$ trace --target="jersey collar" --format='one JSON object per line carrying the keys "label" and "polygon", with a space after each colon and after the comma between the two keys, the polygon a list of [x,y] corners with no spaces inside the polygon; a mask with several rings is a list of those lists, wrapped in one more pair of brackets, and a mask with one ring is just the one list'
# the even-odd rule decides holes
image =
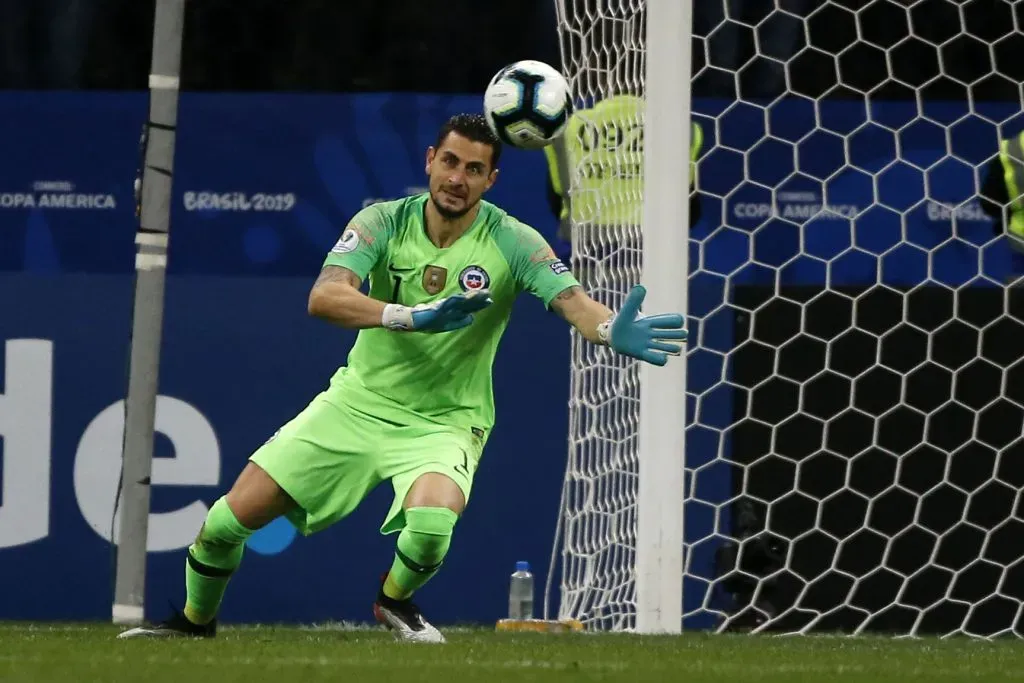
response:
{"label": "jersey collar", "polygon": [[425,211],[427,202],[431,201],[429,191],[422,195],[419,210],[415,212],[416,219],[418,223],[417,232],[425,242],[436,250],[441,251],[454,247],[458,242],[466,237],[476,230],[478,226],[485,222],[486,218],[485,214],[488,212],[487,203],[481,199],[479,203],[479,209],[473,222],[466,231],[455,240],[452,244],[447,247],[442,248],[433,243],[426,231],[426,222]]}

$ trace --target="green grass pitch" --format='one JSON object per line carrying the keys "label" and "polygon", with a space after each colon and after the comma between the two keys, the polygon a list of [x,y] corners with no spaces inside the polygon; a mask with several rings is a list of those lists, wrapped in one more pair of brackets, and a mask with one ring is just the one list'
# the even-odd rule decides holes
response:
{"label": "green grass pitch", "polygon": [[373,629],[348,629],[333,627],[227,627],[212,641],[117,641],[118,628],[107,625],[50,625],[0,624],[0,680],[4,683],[83,683],[87,681],[149,683],[196,681],[218,683],[271,681],[277,683],[355,682],[448,683],[530,681],[558,683],[581,681],[646,681],[798,683],[1001,681],[1024,680],[1024,642],[1006,641],[817,637],[789,637],[689,634],[680,637],[591,634],[521,634],[467,629],[447,631],[449,643],[441,646],[398,644],[386,633]]}

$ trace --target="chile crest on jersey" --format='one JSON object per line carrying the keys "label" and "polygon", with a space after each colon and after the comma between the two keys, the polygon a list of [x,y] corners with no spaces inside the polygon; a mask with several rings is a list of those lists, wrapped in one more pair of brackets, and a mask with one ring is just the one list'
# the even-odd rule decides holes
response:
{"label": "chile crest on jersey", "polygon": [[481,266],[475,265],[470,265],[463,269],[459,275],[459,285],[463,291],[477,291],[487,289],[490,284],[490,278],[487,272]]}

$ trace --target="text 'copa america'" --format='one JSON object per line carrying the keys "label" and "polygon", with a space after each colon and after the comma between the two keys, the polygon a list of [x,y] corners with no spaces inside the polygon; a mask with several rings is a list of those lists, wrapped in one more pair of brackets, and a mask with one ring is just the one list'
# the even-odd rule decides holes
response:
{"label": "text 'copa america'", "polygon": [[31,191],[21,192],[0,192],[0,209],[34,209],[109,210],[118,208],[114,194],[99,192],[78,192],[74,183],[66,181],[39,181],[32,184]]}

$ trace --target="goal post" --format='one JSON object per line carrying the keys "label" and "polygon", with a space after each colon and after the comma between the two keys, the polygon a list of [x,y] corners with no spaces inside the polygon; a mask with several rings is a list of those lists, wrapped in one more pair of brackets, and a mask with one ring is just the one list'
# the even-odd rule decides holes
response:
{"label": "goal post", "polygon": [[[647,292],[642,312],[685,312],[687,308],[688,194],[690,167],[689,81],[678,74],[689,72],[692,11],[689,3],[665,0],[612,3],[589,0],[557,0],[556,7],[560,29],[563,69],[571,84],[577,108],[566,135],[573,270],[591,296],[617,311],[630,288],[643,283]],[[665,367],[649,367],[573,336],[570,412],[571,444],[558,534],[564,538],[560,616],[578,618],[602,628],[674,633],[682,628],[684,442],[686,362],[673,357]],[[659,139],[658,149],[644,151],[644,140]]]}
{"label": "goal post", "polygon": [[111,534],[117,547],[112,608],[112,623],[134,625],[142,622],[145,614],[145,585],[150,507],[150,492],[164,305],[165,281],[172,198],[172,183],[179,98],[180,71],[186,0],[159,0],[155,5],[148,119],[144,129],[138,193],[139,224],[136,235],[135,282],[121,478]]}
{"label": "goal post", "polygon": [[[692,3],[678,0],[646,0],[646,51],[644,139],[658,142],[644,147],[642,282],[647,291],[645,310],[653,312],[687,312],[688,238],[688,193],[690,169],[690,80],[680,76],[691,73]],[[663,367],[640,364],[636,569],[637,631],[641,633],[678,633],[682,627],[683,514],[686,406],[686,358],[673,358]]]}
{"label": "goal post", "polygon": [[[675,633],[683,627],[727,631],[1024,636],[1024,285],[1024,251],[1006,230],[1024,230],[1024,160],[1019,158],[1024,122],[1024,5],[1008,2],[962,3],[951,0],[776,0],[772,1],[556,0],[563,70],[570,82],[583,125],[568,128],[570,212],[573,269],[590,294],[615,310],[636,281],[649,287],[644,311],[687,313],[687,362],[649,368],[572,337],[568,454],[553,565],[558,564],[558,618],[580,620],[588,629]],[[702,221],[690,226],[687,203],[690,118],[704,127],[697,175]]]}

